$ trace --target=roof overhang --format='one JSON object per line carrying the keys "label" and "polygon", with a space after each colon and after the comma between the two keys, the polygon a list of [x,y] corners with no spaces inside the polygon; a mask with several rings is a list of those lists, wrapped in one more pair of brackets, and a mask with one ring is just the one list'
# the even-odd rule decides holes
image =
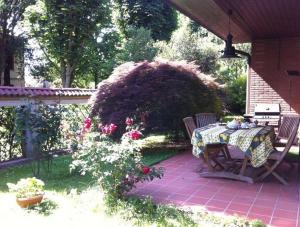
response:
{"label": "roof overhang", "polygon": [[250,42],[257,39],[263,39],[289,37],[293,37],[300,36],[300,1],[298,0],[227,0],[167,0],[169,3],[181,12],[197,22],[201,25],[221,38],[225,40],[228,33],[228,10],[232,10],[233,13],[231,17],[231,34],[233,35],[235,44],[236,43]]}
{"label": "roof overhang", "polygon": [[91,96],[96,90],[92,89],[67,88],[42,88],[20,87],[12,87],[0,86],[0,106],[18,106],[23,105],[27,103],[39,103],[51,105],[54,104],[87,104]]}

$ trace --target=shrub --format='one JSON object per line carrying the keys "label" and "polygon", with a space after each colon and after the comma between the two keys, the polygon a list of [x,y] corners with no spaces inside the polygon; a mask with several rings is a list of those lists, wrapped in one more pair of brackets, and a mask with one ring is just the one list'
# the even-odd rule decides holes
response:
{"label": "shrub", "polygon": [[246,76],[239,76],[228,84],[227,89],[229,110],[233,113],[238,114],[243,114],[245,113],[246,97],[246,88],[247,80]]}
{"label": "shrub", "polygon": [[141,120],[147,130],[178,133],[183,128],[182,118],[192,115],[199,112],[213,112],[220,113],[221,105],[220,101],[216,94],[217,84],[209,77],[199,72],[194,64],[189,64],[185,62],[164,62],[160,61],[150,62],[145,61],[141,63],[126,63],[115,69],[114,73],[106,80],[102,81],[98,86],[98,90],[92,99],[92,116],[98,115],[102,123],[107,124],[113,122],[120,125],[127,116],[134,116]]}
{"label": "shrub", "polygon": [[[123,198],[125,192],[129,191],[134,187],[137,182],[149,181],[154,179],[156,177],[161,178],[163,174],[163,169],[161,168],[149,167],[144,165],[141,159],[142,157],[140,151],[139,143],[136,142],[142,135],[140,131],[133,125],[129,125],[126,120],[127,128],[127,132],[123,134],[121,141],[119,142],[114,141],[111,137],[115,131],[117,127],[115,124],[100,126],[100,130],[96,127],[92,127],[92,122],[90,118],[87,118],[84,123],[84,127],[81,134],[81,141],[78,146],[78,150],[75,154],[71,167],[73,169],[79,168],[79,170],[83,175],[87,172],[94,176],[99,182],[104,192],[107,196],[111,196],[115,198]],[[92,132],[89,131],[93,128]]]}

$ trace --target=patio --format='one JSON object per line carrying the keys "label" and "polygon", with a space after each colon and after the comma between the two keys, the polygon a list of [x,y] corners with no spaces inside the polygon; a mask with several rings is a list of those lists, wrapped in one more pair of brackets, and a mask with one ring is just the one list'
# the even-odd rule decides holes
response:
{"label": "patio", "polygon": [[[241,215],[251,219],[259,219],[271,226],[300,226],[299,213],[299,207],[300,203],[299,196],[299,179],[296,167],[290,175],[289,186],[284,186],[277,181],[272,176],[262,183],[251,184],[225,179],[217,179],[201,178],[198,173],[205,168],[203,164],[200,160],[193,156],[190,150],[162,162],[156,166],[165,167],[165,175],[161,180],[157,179],[149,183],[139,184],[132,194],[140,196],[151,196],[153,200],[159,203],[170,203],[179,206],[191,208],[199,208],[203,207],[210,211]],[[284,172],[286,166],[282,164],[281,168]]]}

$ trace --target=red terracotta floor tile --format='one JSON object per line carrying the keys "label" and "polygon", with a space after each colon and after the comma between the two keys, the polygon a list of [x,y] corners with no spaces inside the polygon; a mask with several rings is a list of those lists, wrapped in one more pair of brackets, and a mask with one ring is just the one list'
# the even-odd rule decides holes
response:
{"label": "red terracotta floor tile", "polygon": [[275,209],[273,216],[275,218],[280,218],[293,219],[293,220],[297,219],[297,217],[298,211],[292,211],[277,209]]}
{"label": "red terracotta floor tile", "polygon": [[193,194],[196,196],[199,196],[207,198],[211,198],[217,193],[214,191],[201,191],[203,190],[199,191]]}
{"label": "red terracotta floor tile", "polygon": [[210,207],[214,207],[219,208],[224,210],[229,204],[229,202],[222,201],[218,200],[209,200],[206,205],[206,206]]}
{"label": "red terracotta floor tile", "polygon": [[208,201],[210,199],[206,198],[205,198],[197,196],[190,196],[192,197],[188,198],[186,202],[188,203],[189,202],[191,203],[205,205]]}
{"label": "red terracotta floor tile", "polygon": [[233,200],[233,202],[237,203],[246,204],[252,204],[255,199],[255,197],[248,197],[240,196],[236,196]]}
{"label": "red terracotta floor tile", "polygon": [[296,227],[297,225],[297,221],[295,220],[286,219],[280,218],[281,219],[277,218],[273,218],[271,221],[271,226],[278,227]]}
{"label": "red terracotta floor tile", "polygon": [[224,201],[229,201],[234,200],[232,199],[236,196],[233,194],[228,194],[218,193],[212,198],[214,199]]}
{"label": "red terracotta floor tile", "polygon": [[236,216],[242,217],[246,217],[247,213],[246,212],[242,212],[234,210],[227,209],[225,212],[227,215]]}
{"label": "red terracotta floor tile", "polygon": [[247,213],[249,210],[251,206],[250,204],[241,204],[233,202],[231,202],[227,209],[229,210],[240,211],[238,212],[243,212]]}
{"label": "red terracotta floor tile", "polygon": [[263,223],[267,225],[268,224],[270,223],[271,217],[272,216],[267,216],[261,215],[250,213],[247,217],[248,219],[253,220],[259,220],[263,222]]}
{"label": "red terracotta floor tile", "polygon": [[273,208],[275,205],[277,201],[275,200],[271,200],[259,199],[259,198],[254,201],[254,206],[270,207]]}
{"label": "red terracotta floor tile", "polygon": [[250,213],[267,216],[271,216],[273,212],[273,208],[267,207],[256,206],[252,206],[250,210]]}
{"label": "red terracotta floor tile", "polygon": [[298,209],[299,204],[296,202],[288,202],[280,200],[279,199],[276,205],[277,208],[280,209],[286,210],[297,211]]}
{"label": "red terracotta floor tile", "polygon": [[161,179],[157,179],[149,183],[139,183],[136,190],[130,192],[131,195],[145,196],[152,196],[154,201],[165,203],[173,203],[177,205],[192,206],[201,206],[205,205],[208,209],[218,211],[225,211],[228,213],[248,214],[249,218],[261,216],[266,219],[274,214],[271,223],[278,225],[292,225],[299,219],[300,224],[300,215],[296,220],[300,203],[299,192],[299,177],[295,176],[299,173],[295,171],[290,175],[296,175],[290,178],[289,186],[283,186],[271,176],[262,183],[249,184],[242,182],[219,179],[201,178],[198,171],[204,167],[201,161],[193,156],[190,151],[184,153],[180,154],[158,164],[158,166],[163,166],[165,169],[165,176]]}

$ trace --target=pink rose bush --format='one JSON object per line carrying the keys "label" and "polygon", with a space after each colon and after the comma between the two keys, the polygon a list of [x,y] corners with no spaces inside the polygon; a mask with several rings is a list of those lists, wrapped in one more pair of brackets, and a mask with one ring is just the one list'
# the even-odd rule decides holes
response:
{"label": "pink rose bush", "polygon": [[102,133],[109,136],[110,135],[114,134],[115,130],[116,132],[117,126],[114,124],[108,124],[110,125],[101,126],[100,128]]}
{"label": "pink rose bush", "polygon": [[[142,159],[140,143],[136,142],[143,136],[138,126],[135,125],[133,118],[128,117],[125,121],[127,131],[123,133],[123,135],[120,141],[113,140],[114,134],[118,128],[118,126],[112,123],[103,125],[102,124],[97,127],[92,127],[92,120],[88,118],[84,120],[84,133],[81,133],[82,139],[79,144],[78,148],[74,154],[71,169],[78,169],[82,174],[89,173],[93,175],[99,182],[102,188],[105,193],[117,197],[122,197],[135,186],[136,183],[146,181],[150,181],[156,178],[161,178],[163,175],[163,169],[161,168],[150,167],[143,164]],[[92,131],[91,128],[98,128],[98,131]]]}

